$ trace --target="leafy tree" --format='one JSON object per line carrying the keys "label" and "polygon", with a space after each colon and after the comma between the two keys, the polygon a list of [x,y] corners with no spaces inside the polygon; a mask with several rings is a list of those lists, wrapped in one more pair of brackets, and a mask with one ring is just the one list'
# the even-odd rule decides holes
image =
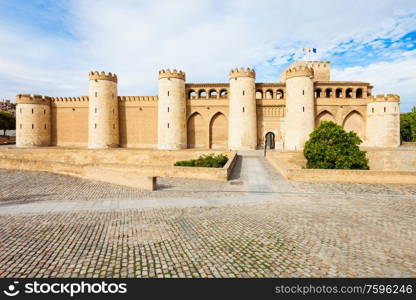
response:
{"label": "leafy tree", "polygon": [[416,106],[412,107],[412,112],[408,113],[402,113],[400,116],[400,133],[402,141],[412,142],[416,142]]}
{"label": "leafy tree", "polygon": [[310,135],[309,140],[305,143],[304,152],[307,162],[306,168],[325,169],[362,169],[369,170],[368,161],[366,157],[366,152],[362,150],[357,146],[363,142],[354,131],[347,132],[340,126],[333,122],[323,121]]}
{"label": "leafy tree", "polygon": [[6,130],[14,130],[16,127],[16,123],[15,116],[9,113],[5,112],[0,112],[0,130],[3,130],[3,134],[5,137],[6,133]]}

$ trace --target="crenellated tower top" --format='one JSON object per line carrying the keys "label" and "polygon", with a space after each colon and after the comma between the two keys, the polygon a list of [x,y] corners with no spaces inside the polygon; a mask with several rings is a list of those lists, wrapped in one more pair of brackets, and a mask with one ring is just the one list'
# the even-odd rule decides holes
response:
{"label": "crenellated tower top", "polygon": [[103,71],[100,73],[96,71],[94,72],[90,72],[89,75],[89,80],[105,80],[112,81],[116,83],[117,83],[118,79],[117,80],[117,75],[110,72],[107,74]]}
{"label": "crenellated tower top", "polygon": [[18,94],[16,97],[16,103],[19,104],[32,104],[49,105],[51,102],[51,97],[47,96],[40,95],[26,94]]}
{"label": "crenellated tower top", "polygon": [[312,67],[306,66],[300,65],[302,66],[297,66],[288,68],[285,73],[286,77],[286,79],[303,76],[306,77],[313,77],[314,75],[314,71]]}
{"label": "crenellated tower top", "polygon": [[236,68],[231,70],[229,73],[229,79],[232,79],[240,77],[246,77],[255,78],[256,76],[254,69],[248,68],[244,69],[246,68],[241,67],[240,69]]}
{"label": "crenellated tower top", "polygon": [[388,94],[386,95],[382,94],[378,94],[376,95],[371,97],[371,100],[374,102],[400,102],[400,96],[396,94]]}
{"label": "crenellated tower top", "polygon": [[173,69],[172,71],[169,69],[163,69],[159,71],[159,79],[166,78],[176,78],[180,79],[185,80],[185,72],[184,72],[180,70]]}

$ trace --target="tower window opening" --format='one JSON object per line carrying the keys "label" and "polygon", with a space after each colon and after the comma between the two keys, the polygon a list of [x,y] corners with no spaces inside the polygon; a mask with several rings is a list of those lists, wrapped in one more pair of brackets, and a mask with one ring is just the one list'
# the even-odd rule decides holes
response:
{"label": "tower window opening", "polygon": [[44,126],[44,129],[47,129],[46,123]]}
{"label": "tower window opening", "polygon": [[115,129],[115,124],[113,124],[113,129]]}
{"label": "tower window opening", "polygon": [[304,90],[302,90],[302,95],[304,95]]}
{"label": "tower window opening", "polygon": [[171,111],[170,110],[169,106],[168,108],[167,106],[167,112]]}
{"label": "tower window opening", "polygon": [[169,123],[167,123],[167,128],[169,128]]}
{"label": "tower window opening", "polygon": [[242,95],[243,93],[243,97],[245,95],[245,91],[243,89]]}
{"label": "tower window opening", "polygon": [[386,112],[386,107],[384,107],[384,112]]}
{"label": "tower window opening", "polygon": [[22,113],[22,108],[20,108],[20,113]]}
{"label": "tower window opening", "polygon": [[95,108],[95,113],[97,113],[97,108]]}
{"label": "tower window opening", "polygon": [[96,123],[94,124],[95,130],[97,128],[97,124]]}
{"label": "tower window opening", "polygon": [[372,113],[374,113],[374,108],[372,108]]}
{"label": "tower window opening", "polygon": [[95,91],[95,97],[99,96],[98,95],[97,91],[96,93]]}
{"label": "tower window opening", "polygon": [[31,111],[32,115],[34,113],[34,109],[32,107]]}
{"label": "tower window opening", "polygon": [[32,129],[34,129],[34,124],[32,124]]}
{"label": "tower window opening", "polygon": [[242,112],[245,112],[245,108],[243,106],[242,108]]}
{"label": "tower window opening", "polygon": [[46,108],[44,111],[44,114],[46,114]]}
{"label": "tower window opening", "polygon": [[305,109],[303,105],[302,109],[304,113],[305,111]]}
{"label": "tower window opening", "polygon": [[169,90],[167,93],[167,96],[171,95],[170,94]]}
{"label": "tower window opening", "polygon": [[22,128],[22,124],[20,124],[20,130]]}

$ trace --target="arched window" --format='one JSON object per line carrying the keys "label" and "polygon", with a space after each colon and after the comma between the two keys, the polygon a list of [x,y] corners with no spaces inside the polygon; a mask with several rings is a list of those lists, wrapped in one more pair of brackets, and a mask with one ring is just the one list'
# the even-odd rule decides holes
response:
{"label": "arched window", "polygon": [[228,93],[226,89],[222,89],[221,91],[220,89],[220,98],[226,98]]}
{"label": "arched window", "polygon": [[263,92],[260,90],[256,90],[256,99],[263,99]]}
{"label": "arched window", "polygon": [[276,91],[276,98],[279,99],[283,99],[284,97],[284,91],[280,89]]}
{"label": "arched window", "polygon": [[328,88],[325,90],[325,94],[326,98],[328,98],[332,97],[332,89]]}
{"label": "arched window", "polygon": [[353,92],[352,88],[348,88],[346,91],[346,98],[352,98],[353,94],[352,96]]}
{"label": "arched window", "polygon": [[198,94],[199,98],[206,98],[207,93],[206,92],[206,91],[202,89],[203,90],[199,90]]}
{"label": "arched window", "polygon": [[193,90],[189,90],[188,93],[188,99],[195,99],[196,97],[196,92]]}
{"label": "arched window", "polygon": [[340,88],[336,89],[336,98],[342,98],[342,90],[343,89]]}
{"label": "arched window", "polygon": [[320,98],[321,96],[322,91],[320,90],[322,89],[318,88],[316,89],[315,90],[315,96],[316,98]]}
{"label": "arched window", "polygon": [[217,98],[218,94],[216,90],[210,90],[209,93],[209,98]]}
{"label": "arched window", "polygon": [[271,90],[267,90],[265,94],[266,97],[264,98],[269,99],[273,99],[273,91]]}
{"label": "arched window", "polygon": [[363,96],[363,92],[362,88],[358,88],[356,91],[356,98],[362,98]]}

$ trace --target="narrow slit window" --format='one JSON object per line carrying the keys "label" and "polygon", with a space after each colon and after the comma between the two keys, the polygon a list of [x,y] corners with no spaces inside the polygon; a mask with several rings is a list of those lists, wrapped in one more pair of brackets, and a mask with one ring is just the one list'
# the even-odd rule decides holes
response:
{"label": "narrow slit window", "polygon": [[303,105],[302,110],[304,113],[305,111],[305,109]]}
{"label": "narrow slit window", "polygon": [[44,111],[44,114],[46,114],[46,108]]}
{"label": "narrow slit window", "polygon": [[32,115],[34,113],[34,109],[32,107],[31,111]]}
{"label": "narrow slit window", "polygon": [[169,128],[169,123],[167,123],[167,128]]}
{"label": "narrow slit window", "polygon": [[171,95],[170,94],[169,90],[167,93],[167,96]]}
{"label": "narrow slit window", "polygon": [[374,113],[374,108],[372,108],[372,113]]}
{"label": "narrow slit window", "polygon": [[171,111],[170,110],[169,106],[167,109],[167,112]]}
{"label": "narrow slit window", "polygon": [[22,124],[20,124],[20,130],[22,128]]}
{"label": "narrow slit window", "polygon": [[44,126],[44,129],[47,129],[46,123]]}
{"label": "narrow slit window", "polygon": [[97,108],[95,108],[95,113],[97,113]]}
{"label": "narrow slit window", "polygon": [[32,124],[32,129],[34,129],[34,124]]}
{"label": "narrow slit window", "polygon": [[97,91],[96,93],[95,91],[95,97],[99,96],[98,95]]}
{"label": "narrow slit window", "polygon": [[242,95],[243,93],[243,97],[245,95],[245,91],[243,89]]}
{"label": "narrow slit window", "polygon": [[113,124],[113,129],[115,129],[115,124]]}
{"label": "narrow slit window", "polygon": [[243,106],[242,108],[242,112],[245,112],[245,108]]}
{"label": "narrow slit window", "polygon": [[302,95],[304,95],[304,90],[302,90]]}
{"label": "narrow slit window", "polygon": [[97,124],[95,123],[94,127],[95,125],[95,130],[97,128]]}
{"label": "narrow slit window", "polygon": [[386,112],[386,107],[384,107],[384,112]]}
{"label": "narrow slit window", "polygon": [[22,113],[22,108],[20,108],[20,113]]}

